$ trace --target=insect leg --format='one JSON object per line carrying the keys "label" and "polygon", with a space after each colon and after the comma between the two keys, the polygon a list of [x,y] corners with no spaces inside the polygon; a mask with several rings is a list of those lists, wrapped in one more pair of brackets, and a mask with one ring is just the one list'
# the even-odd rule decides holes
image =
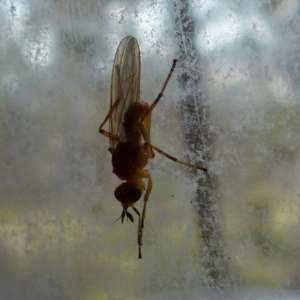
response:
{"label": "insect leg", "polygon": [[142,178],[147,178],[148,180],[148,182],[146,190],[144,197],[144,203],[142,215],[141,220],[139,219],[138,239],[139,247],[139,258],[143,258],[142,257],[141,253],[142,239],[144,224],[146,209],[147,202],[149,198],[151,192],[152,186],[152,178],[149,172],[145,170],[142,170],[140,174]]}
{"label": "insect leg", "polygon": [[110,137],[109,132],[106,131],[102,129],[102,128],[112,115],[114,111],[119,104],[121,100],[121,98],[119,98],[113,105],[110,109],[107,115],[104,120],[99,127],[99,132],[104,135],[108,137]]}
{"label": "insect leg", "polygon": [[105,136],[109,138],[113,137],[112,136],[112,133],[109,132],[102,129],[102,128],[105,124],[112,116],[113,113],[120,103],[124,98],[122,86],[120,76],[120,70],[118,66],[115,66],[117,71],[118,83],[119,88],[120,86],[120,95],[111,107],[107,115],[104,120],[99,127],[99,132]]}
{"label": "insect leg", "polygon": [[139,129],[142,136],[145,142],[144,146],[149,158],[154,158],[155,155],[153,151],[151,142],[150,138],[151,122],[151,111],[147,116],[142,123],[139,124]]}
{"label": "insect leg", "polygon": [[141,221],[141,217],[139,211],[134,207],[136,206],[132,205],[132,209],[137,213],[138,217],[138,245],[139,243],[138,258],[141,259],[142,257],[141,247],[142,245],[142,234]]}
{"label": "insect leg", "polygon": [[147,188],[144,197],[144,203],[142,215],[141,224],[142,229],[144,228],[144,224],[146,209],[147,202],[149,198],[152,188],[152,178],[149,172],[145,170],[143,170],[142,173],[143,178],[147,178],[148,180]]}
{"label": "insect leg", "polygon": [[173,63],[171,69],[168,75],[160,92],[157,97],[154,101],[150,106],[146,113],[144,115],[141,119],[141,122],[143,122],[143,121],[147,116],[155,107],[162,97],[164,93],[164,91],[171,77],[176,65],[177,60],[175,59],[174,58]]}
{"label": "insect leg", "polygon": [[207,172],[208,169],[205,167],[203,167],[187,163],[186,163],[182,161],[181,161],[165,152],[153,145],[150,146],[162,155],[173,161],[187,166],[193,168],[204,171],[205,172]]}

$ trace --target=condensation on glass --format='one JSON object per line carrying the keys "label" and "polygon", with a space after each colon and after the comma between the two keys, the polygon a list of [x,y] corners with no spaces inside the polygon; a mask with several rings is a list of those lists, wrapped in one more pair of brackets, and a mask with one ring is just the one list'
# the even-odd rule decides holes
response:
{"label": "condensation on glass", "polygon": [[[300,284],[299,195],[299,139],[300,17],[300,4],[297,0],[225,1],[117,1],[57,1],[3,0],[0,4],[0,94],[1,133],[0,233],[1,241],[0,299],[194,299],[243,297],[249,299],[297,299]],[[217,218],[222,241],[220,248],[226,278],[219,278],[217,286],[212,283],[208,263],[204,237],[199,227],[200,214],[195,199],[203,173],[183,168],[158,154],[148,167],[155,182],[147,208],[147,217],[143,244],[144,260],[136,258],[136,223],[110,224],[119,217],[119,203],[113,198],[113,191],[120,183],[112,172],[107,140],[100,136],[98,129],[109,108],[111,73],[115,48],[126,35],[135,36],[140,44],[142,61],[141,84],[141,99],[151,103],[157,95],[174,58],[178,58],[180,51],[190,54],[190,42],[194,46],[192,55],[199,58],[199,65],[179,61],[163,98],[152,115],[152,142],[178,159],[202,164],[202,157],[185,133],[200,120],[197,105],[205,105],[207,127],[211,143],[205,147],[210,159],[207,163],[217,201],[212,219]],[[198,86],[181,85],[183,75],[200,78]],[[173,27],[181,22],[183,28],[190,23],[189,32]],[[187,43],[178,44],[179,35],[186,36]],[[202,100],[186,96],[201,93]],[[185,104],[196,108],[186,113]]]}

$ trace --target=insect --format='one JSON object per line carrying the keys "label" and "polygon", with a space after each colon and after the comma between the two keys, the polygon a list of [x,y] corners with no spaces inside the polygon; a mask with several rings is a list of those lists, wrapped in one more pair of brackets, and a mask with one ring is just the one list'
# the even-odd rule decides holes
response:
{"label": "insect", "polygon": [[[151,118],[151,113],[161,98],[176,66],[176,60],[174,60],[170,71],[159,94],[150,106],[148,103],[140,101],[140,74],[141,70],[140,55],[140,50],[136,38],[128,36],[122,40],[117,49],[114,60],[111,81],[110,109],[104,120],[99,127],[99,132],[109,138],[110,145],[109,151],[112,155],[112,161],[113,171],[119,179],[126,181],[120,184],[114,191],[115,198],[122,204],[123,210],[120,217],[123,223],[125,217],[133,222],[133,215],[127,210],[131,207],[138,217],[138,258],[142,258],[142,238],[147,204],[152,188],[152,179],[150,173],[144,169],[150,159],[154,158],[154,150],[174,161],[206,172],[208,168],[195,166],[178,160],[153,145],[150,140]],[[144,202],[142,214],[136,209],[135,204],[141,197],[144,192]],[[109,131],[102,129],[108,120],[109,122]],[[147,184],[142,180],[147,180]]]}

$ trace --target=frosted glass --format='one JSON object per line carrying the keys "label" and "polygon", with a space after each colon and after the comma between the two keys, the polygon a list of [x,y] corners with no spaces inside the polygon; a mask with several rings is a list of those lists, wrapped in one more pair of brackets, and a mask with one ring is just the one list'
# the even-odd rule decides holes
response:
{"label": "frosted glass", "polygon": [[[300,199],[300,138],[300,88],[300,3],[296,0],[276,0],[121,1],[71,0],[67,1],[1,0],[0,5],[0,134],[1,138],[0,199],[0,299],[237,299],[299,299],[300,277]],[[208,167],[208,174],[175,163],[158,153],[146,166],[153,179],[153,189],[148,203],[143,240],[143,259],[138,260],[137,221],[111,224],[121,215],[122,207],[112,194],[121,181],[112,172],[109,140],[97,131],[109,109],[110,81],[114,55],[120,41],[127,35],[137,37],[141,51],[141,99],[150,103],[156,98],[175,58],[179,60],[163,97],[153,112],[151,139],[154,145],[180,160]],[[141,211],[143,204],[141,199],[136,208]]]}

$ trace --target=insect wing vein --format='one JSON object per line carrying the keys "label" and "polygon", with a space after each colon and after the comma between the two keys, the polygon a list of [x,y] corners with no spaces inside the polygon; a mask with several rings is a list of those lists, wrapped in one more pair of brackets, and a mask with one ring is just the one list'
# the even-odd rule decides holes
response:
{"label": "insect wing vein", "polygon": [[112,138],[110,140],[110,147],[114,150],[118,141],[119,140],[124,141],[126,140],[123,126],[124,115],[128,108],[132,103],[140,101],[140,52],[137,40],[131,36],[126,36],[121,42],[116,52],[114,60],[111,83],[111,98],[110,107],[116,106],[110,118],[109,125],[109,129],[112,134]]}

